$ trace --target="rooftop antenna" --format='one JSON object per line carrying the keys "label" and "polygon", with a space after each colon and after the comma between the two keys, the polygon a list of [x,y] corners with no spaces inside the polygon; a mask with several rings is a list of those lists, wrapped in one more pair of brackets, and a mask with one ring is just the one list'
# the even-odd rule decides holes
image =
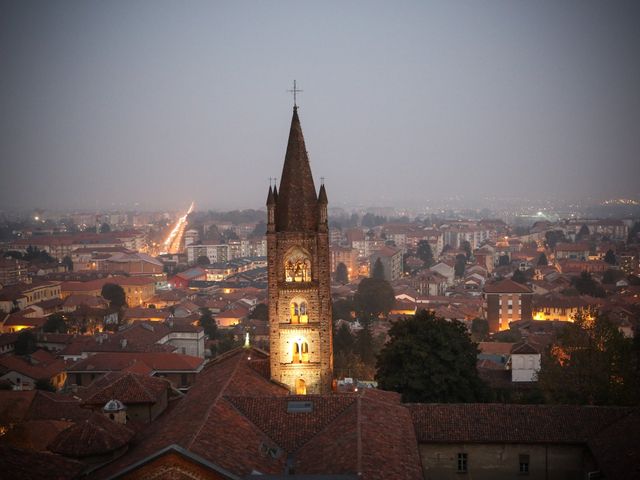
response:
{"label": "rooftop antenna", "polygon": [[293,83],[293,89],[289,90],[286,92],[293,93],[294,105],[294,109],[297,108],[297,93],[302,93],[303,91],[304,90],[297,89],[296,80],[294,80]]}

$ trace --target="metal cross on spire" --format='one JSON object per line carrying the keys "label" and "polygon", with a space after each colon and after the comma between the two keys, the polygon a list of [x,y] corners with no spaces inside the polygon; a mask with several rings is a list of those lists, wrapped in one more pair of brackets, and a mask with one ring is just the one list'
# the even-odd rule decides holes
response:
{"label": "metal cross on spire", "polygon": [[289,90],[286,92],[293,93],[294,103],[294,108],[297,108],[297,93],[299,93],[303,92],[303,90],[297,89],[296,82],[296,80],[294,80],[293,85],[293,89]]}

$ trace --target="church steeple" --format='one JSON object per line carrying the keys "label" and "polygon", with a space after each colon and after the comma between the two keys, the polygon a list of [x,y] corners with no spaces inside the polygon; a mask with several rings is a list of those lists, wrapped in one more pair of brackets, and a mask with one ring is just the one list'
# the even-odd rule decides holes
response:
{"label": "church steeple", "polygon": [[277,231],[311,231],[316,230],[318,222],[317,211],[317,197],[301,126],[296,106],[294,106],[288,142],[277,201]]}
{"label": "church steeple", "polygon": [[[316,192],[296,106],[294,106],[293,114],[279,190],[270,186],[267,200],[268,222],[266,235],[267,239],[270,348],[270,373],[273,380],[288,386],[292,393],[301,394],[331,393],[333,376],[332,318],[331,305],[330,255],[327,213],[328,201],[324,185]],[[294,83],[294,93],[299,92]]]}

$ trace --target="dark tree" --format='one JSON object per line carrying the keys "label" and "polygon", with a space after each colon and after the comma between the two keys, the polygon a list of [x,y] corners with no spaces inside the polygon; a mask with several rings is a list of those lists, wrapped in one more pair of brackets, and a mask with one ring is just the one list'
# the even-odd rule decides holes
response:
{"label": "dark tree", "polygon": [[352,312],[356,310],[355,303],[351,300],[345,299],[341,299],[334,302],[332,306],[332,316],[334,321],[341,319],[348,320],[352,318]]}
{"label": "dark tree", "polygon": [[595,297],[605,297],[605,292],[592,277],[590,273],[585,271],[578,277],[573,278],[571,283],[581,295],[587,295]]}
{"label": "dark tree", "polygon": [[36,337],[30,329],[25,329],[20,332],[17,337],[15,343],[14,351],[16,355],[27,355],[32,353],[36,351],[37,347],[36,342]]}
{"label": "dark tree", "polygon": [[109,233],[111,232],[111,228],[109,224],[105,222],[101,224],[100,229],[100,233]]}
{"label": "dark tree", "polygon": [[526,284],[527,280],[527,278],[524,272],[519,269],[515,270],[515,271],[512,276],[512,280],[515,282],[522,284]]}
{"label": "dark tree", "polygon": [[610,264],[611,265],[616,265],[617,262],[615,254],[612,249],[608,249],[604,257],[604,261]]}
{"label": "dark tree", "polygon": [[123,288],[119,285],[111,283],[105,283],[102,288],[101,292],[101,296],[109,302],[111,307],[114,308],[120,309],[126,306],[126,296]]}
{"label": "dark tree", "polygon": [[371,378],[371,373],[372,369],[367,367],[362,361],[359,355],[351,351],[344,352],[340,351],[341,352],[334,352],[334,374],[335,378],[341,378],[348,377],[360,379]]}
{"label": "dark tree", "polygon": [[259,224],[258,222],[249,236],[251,238],[260,238],[265,236],[267,230],[267,226],[265,222],[260,220]]}
{"label": "dark tree", "polygon": [[433,253],[430,245],[428,241],[424,240],[419,240],[417,247],[416,254],[423,262],[426,267],[430,267],[434,261]]}
{"label": "dark tree", "polygon": [[49,380],[43,379],[38,379],[35,383],[35,388],[38,390],[42,390],[51,392],[55,392],[57,390],[56,389]]}
{"label": "dark tree", "polygon": [[374,264],[372,275],[372,278],[380,280],[384,280],[385,278],[384,266],[383,265],[379,256]]}
{"label": "dark tree", "polygon": [[554,249],[557,243],[566,241],[566,239],[563,230],[553,230],[545,232],[545,237],[546,243],[549,248]]}
{"label": "dark tree", "polygon": [[392,308],[395,302],[395,294],[390,284],[385,280],[381,280],[374,278],[365,278],[360,283],[354,298],[355,306],[361,320],[367,320],[376,317],[381,314],[386,315]]}
{"label": "dark tree", "polygon": [[343,323],[338,329],[334,329],[334,353],[348,353],[353,352],[355,343],[355,339],[351,333],[349,326],[347,324]]}
{"label": "dark tree", "polygon": [[59,313],[56,313],[49,315],[43,327],[43,331],[49,333],[67,333],[68,328],[67,324],[63,315]]}
{"label": "dark tree", "polygon": [[471,331],[471,335],[473,340],[477,342],[484,341],[487,337],[489,333],[489,329],[488,320],[480,318],[476,318],[472,320]]}
{"label": "dark tree", "polygon": [[208,256],[204,255],[200,256],[196,259],[196,264],[200,266],[203,266],[210,265],[210,260]]}
{"label": "dark tree", "polygon": [[431,313],[420,311],[414,316],[394,323],[389,331],[389,340],[378,356],[376,379],[381,389],[395,391],[401,393],[404,402],[475,402],[484,401],[487,397],[487,389],[479,377],[476,368],[478,350],[476,344],[471,341],[464,325],[458,322],[450,322],[436,317]]}
{"label": "dark tree", "polygon": [[466,259],[468,260],[470,259],[472,255],[472,251],[470,242],[465,240],[461,244],[462,249],[465,251]]}
{"label": "dark tree", "polygon": [[53,257],[49,253],[44,250],[41,250],[36,247],[29,245],[26,250],[26,253],[21,257],[26,261],[30,261],[44,263],[51,263],[55,261]]}
{"label": "dark tree", "polygon": [[590,231],[587,225],[583,224],[580,229],[577,235],[576,236],[576,240],[577,242],[581,241],[586,238],[590,235]]}
{"label": "dark tree", "polygon": [[217,324],[213,318],[212,313],[209,308],[203,307],[200,310],[200,316],[199,323],[210,340],[215,340],[218,335]]}
{"label": "dark tree", "polygon": [[510,264],[510,260],[509,255],[505,254],[499,257],[499,266],[507,266]]}
{"label": "dark tree", "polygon": [[539,384],[550,402],[557,403],[579,404],[638,405],[640,401],[640,385],[633,341],[624,337],[607,317],[595,312],[580,312],[573,323],[566,325],[556,343],[543,355],[541,370],[539,374]]}
{"label": "dark tree", "polygon": [[231,333],[226,333],[219,336],[216,351],[215,353],[220,354],[233,349],[242,345],[244,340],[239,340],[235,338],[235,336]]}
{"label": "dark tree", "polygon": [[463,277],[465,272],[466,267],[466,263],[467,257],[463,254],[459,254],[456,256],[456,260],[454,266],[454,272],[456,277],[461,278]]}
{"label": "dark tree", "polygon": [[380,225],[386,222],[386,218],[381,216],[375,215],[371,213],[366,213],[362,218],[362,226],[370,228]]}
{"label": "dark tree", "polygon": [[343,262],[340,262],[336,267],[335,278],[336,282],[341,284],[343,285],[349,283],[348,270],[346,266]]}
{"label": "dark tree", "polygon": [[229,243],[227,242],[232,241],[239,240],[240,239],[235,231],[231,229],[226,229],[222,234],[222,238],[224,243]]}
{"label": "dark tree", "polygon": [[537,266],[547,266],[548,264],[548,260],[546,255],[543,251],[538,258],[537,262]]}
{"label": "dark tree", "polygon": [[356,333],[355,338],[355,344],[354,348],[355,352],[361,359],[364,364],[373,367],[375,366],[375,354],[373,337],[371,330],[371,326],[369,322],[363,322],[363,328]]}
{"label": "dark tree", "polygon": [[258,303],[255,307],[251,312],[249,316],[250,319],[254,319],[258,320],[267,321],[268,319],[268,309],[267,305],[263,303]]}
{"label": "dark tree", "polygon": [[73,262],[70,256],[64,256],[61,262],[67,269],[69,272],[73,271]]}
{"label": "dark tree", "polygon": [[623,271],[615,269],[609,269],[604,272],[602,279],[602,284],[612,285],[625,278],[626,275]]}
{"label": "dark tree", "polygon": [[639,238],[640,234],[640,222],[635,222],[633,226],[629,231],[627,241],[627,243],[632,244],[638,243]]}

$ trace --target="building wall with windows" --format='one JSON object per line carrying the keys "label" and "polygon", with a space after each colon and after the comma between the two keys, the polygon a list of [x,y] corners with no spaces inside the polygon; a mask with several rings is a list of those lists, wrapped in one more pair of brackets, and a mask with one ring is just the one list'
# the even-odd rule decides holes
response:
{"label": "building wall with windows", "polygon": [[421,443],[419,447],[425,480],[459,480],[465,478],[476,480],[512,480],[516,478],[526,478],[530,480],[547,480],[584,479],[587,472],[596,470],[595,463],[587,448],[579,445],[536,444],[473,443]]}

